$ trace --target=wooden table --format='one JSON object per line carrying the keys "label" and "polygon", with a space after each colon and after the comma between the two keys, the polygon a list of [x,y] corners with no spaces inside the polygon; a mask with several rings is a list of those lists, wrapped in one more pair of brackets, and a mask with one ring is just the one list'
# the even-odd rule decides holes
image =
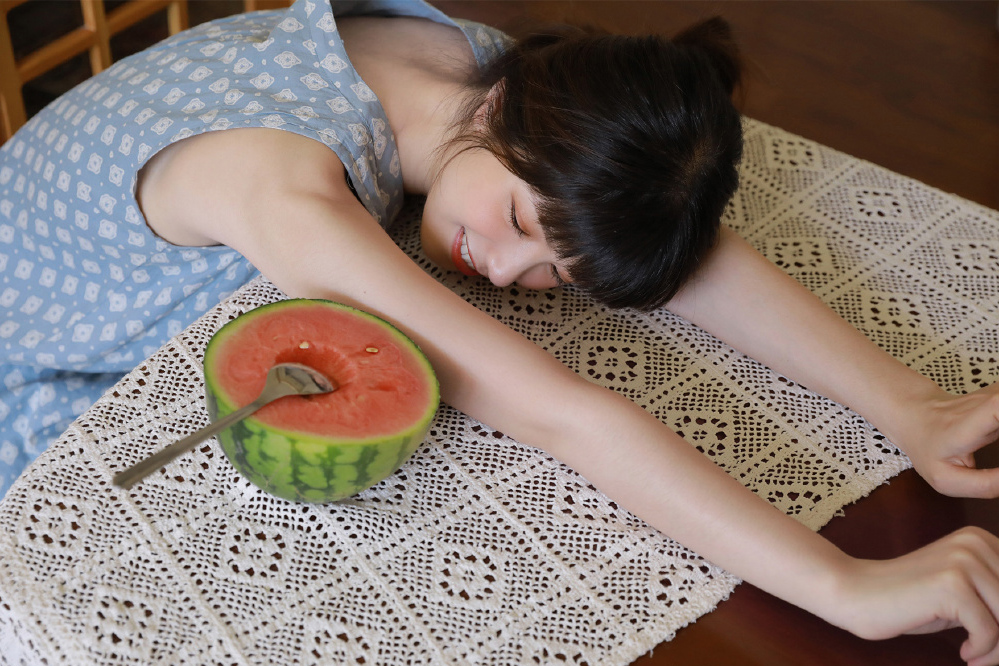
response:
{"label": "wooden table", "polygon": [[[957,653],[966,633],[960,629],[928,635],[901,637],[884,641],[864,641],[748,584],[743,584],[718,608],[682,630],[673,641],[658,646],[653,653],[634,662],[634,666],[715,666],[723,664],[750,666],[946,666],[963,664]],[[868,497],[845,509],[845,516],[834,519],[820,532],[851,555],[880,559],[904,554],[965,525],[977,525],[999,534],[999,500],[962,500],[940,496],[911,469],[873,492]],[[993,449],[981,462],[992,467],[998,457]]]}

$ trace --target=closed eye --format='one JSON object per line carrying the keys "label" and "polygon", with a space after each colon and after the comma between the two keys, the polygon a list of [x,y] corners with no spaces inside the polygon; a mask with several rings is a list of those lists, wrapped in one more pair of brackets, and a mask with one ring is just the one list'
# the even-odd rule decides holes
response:
{"label": "closed eye", "polygon": [[525,231],[521,227],[518,222],[515,207],[515,203],[511,199],[510,214],[510,218],[509,222],[519,237],[523,237],[527,235]]}
{"label": "closed eye", "polygon": [[555,264],[551,264],[551,273],[554,280],[555,280],[556,286],[561,287],[567,286],[568,282],[561,277]]}

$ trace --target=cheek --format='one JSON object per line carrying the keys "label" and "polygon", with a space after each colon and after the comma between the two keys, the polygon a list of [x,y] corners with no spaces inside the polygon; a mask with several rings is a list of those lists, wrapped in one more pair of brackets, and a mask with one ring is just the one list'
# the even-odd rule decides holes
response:
{"label": "cheek", "polygon": [[456,221],[474,236],[490,244],[501,244],[516,240],[516,234],[508,221],[508,204],[504,195],[491,188],[479,187],[468,189],[456,211],[459,215]]}
{"label": "cheek", "polygon": [[432,262],[441,267],[448,267],[450,263],[450,251],[454,233],[449,231],[454,226],[448,223],[447,211],[441,208],[442,201],[438,191],[433,188],[427,195],[421,220],[420,237],[422,251]]}
{"label": "cheek", "polygon": [[421,222],[420,233],[420,238],[421,248],[424,254],[435,264],[439,266],[446,266],[447,255],[444,250],[443,233],[439,226],[435,223],[435,219],[432,211],[425,208]]}
{"label": "cheek", "polygon": [[552,274],[549,265],[541,265],[533,267],[527,271],[517,280],[517,284],[525,288],[535,290],[543,290],[553,288],[557,286],[557,282]]}

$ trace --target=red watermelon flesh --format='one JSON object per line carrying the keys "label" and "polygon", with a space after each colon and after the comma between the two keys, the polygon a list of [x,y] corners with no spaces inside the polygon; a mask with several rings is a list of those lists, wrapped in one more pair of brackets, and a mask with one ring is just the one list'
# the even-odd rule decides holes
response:
{"label": "red watermelon flesh", "polygon": [[334,393],[301,399],[279,401],[261,408],[254,417],[272,427],[337,438],[368,438],[394,433],[409,427],[423,415],[431,392],[436,390],[427,379],[425,365],[414,355],[400,351],[401,335],[372,320],[359,318],[351,311],[317,307],[304,303],[282,307],[280,314],[239,328],[232,332],[214,362],[218,383],[237,406],[247,404],[260,395],[268,368],[280,362],[299,362],[318,370],[334,381],[339,387]]}

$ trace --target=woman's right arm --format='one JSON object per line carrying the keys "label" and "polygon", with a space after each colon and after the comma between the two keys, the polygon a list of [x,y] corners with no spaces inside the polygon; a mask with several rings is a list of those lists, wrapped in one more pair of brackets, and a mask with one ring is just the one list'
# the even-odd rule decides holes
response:
{"label": "woman's right arm", "polygon": [[[444,400],[469,415],[565,462],[625,508],[737,576],[862,636],[877,637],[963,624],[972,632],[967,652],[997,657],[995,616],[999,611],[998,544],[979,534],[963,535],[961,541],[890,563],[866,563],[849,558],[821,537],[776,510],[733,479],[643,409],[618,394],[585,381],[539,347],[462,300],[424,272],[399,249],[343,185],[343,167],[322,144],[286,133],[251,130],[260,133],[229,141],[223,132],[216,144],[202,143],[206,151],[177,152],[163,173],[168,187],[156,194],[181,203],[169,227],[203,235],[239,250],[289,296],[328,298],[349,303],[391,320],[421,345],[439,374]],[[264,163],[251,159],[262,150],[270,157]]]}

